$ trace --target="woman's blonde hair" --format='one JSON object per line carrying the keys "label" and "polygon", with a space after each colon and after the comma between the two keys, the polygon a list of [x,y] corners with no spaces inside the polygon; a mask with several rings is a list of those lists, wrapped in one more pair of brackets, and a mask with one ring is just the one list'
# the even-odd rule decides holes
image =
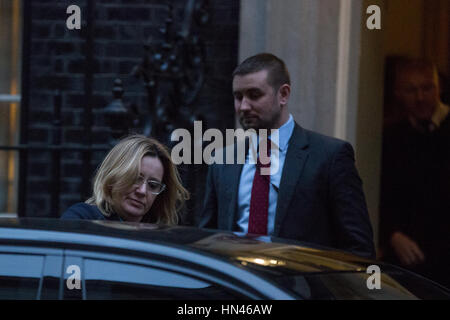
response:
{"label": "woman's blonde hair", "polygon": [[166,189],[156,197],[151,208],[143,217],[142,222],[150,222],[173,225],[178,223],[178,217],[177,212],[181,209],[184,204],[185,200],[189,199],[189,193],[182,185],[178,170],[172,162],[167,148],[156,140],[142,135],[132,135],[120,141],[116,146],[112,148],[103,161],[94,178],[93,195],[85,202],[96,205],[104,215],[108,217],[112,215],[117,204],[122,195],[130,189],[139,177],[140,171],[141,161],[144,156],[150,156],[157,157],[162,163],[164,170],[162,182],[166,185]]}

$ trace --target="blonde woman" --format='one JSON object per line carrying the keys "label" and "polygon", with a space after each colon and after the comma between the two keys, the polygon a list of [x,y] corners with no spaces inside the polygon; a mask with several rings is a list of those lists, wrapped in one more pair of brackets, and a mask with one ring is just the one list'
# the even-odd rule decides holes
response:
{"label": "blonde woman", "polygon": [[93,195],[84,203],[78,203],[72,206],[63,213],[61,219],[116,220],[134,222],[148,222],[172,225],[177,224],[178,220],[177,212],[189,197],[188,191],[183,187],[177,170],[171,159],[167,148],[154,139],[139,135],[132,135],[120,141],[106,156],[96,174],[94,180]]}

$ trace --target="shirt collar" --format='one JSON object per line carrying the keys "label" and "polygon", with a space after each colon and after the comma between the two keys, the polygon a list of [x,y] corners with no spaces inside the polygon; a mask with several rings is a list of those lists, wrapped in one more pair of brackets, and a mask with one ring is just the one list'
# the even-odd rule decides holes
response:
{"label": "shirt collar", "polygon": [[[279,151],[284,152],[288,146],[289,141],[295,127],[295,123],[292,115],[289,113],[289,118],[278,130],[278,147]],[[258,146],[259,142],[258,137],[255,133],[251,138],[250,149],[255,151],[253,152],[248,152],[246,157],[255,158],[251,155],[256,155],[257,149],[258,151]],[[271,143],[277,144],[273,140],[277,139],[273,139]],[[271,135],[267,136],[270,140]],[[272,147],[273,149],[273,144]]]}
{"label": "shirt collar", "polygon": [[279,137],[279,148],[282,152],[287,148],[289,140],[292,134],[294,129],[295,123],[291,114],[289,114],[289,119],[278,129]]}
{"label": "shirt collar", "polygon": [[[440,102],[436,108],[429,121],[433,126],[434,129],[439,128],[441,124],[445,119],[449,113],[450,109],[450,107]],[[419,121],[415,118],[409,115],[408,119],[411,125],[416,128],[420,128],[420,126]]]}

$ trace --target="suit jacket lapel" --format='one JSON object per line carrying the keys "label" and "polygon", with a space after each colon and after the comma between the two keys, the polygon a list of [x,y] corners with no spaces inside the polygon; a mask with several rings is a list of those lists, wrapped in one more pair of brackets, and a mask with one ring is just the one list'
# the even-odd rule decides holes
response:
{"label": "suit jacket lapel", "polygon": [[281,178],[278,196],[275,221],[274,236],[278,236],[280,231],[281,225],[287,213],[288,207],[294,195],[294,190],[298,180],[300,177],[306,160],[308,156],[308,149],[307,151],[308,141],[305,132],[300,126],[296,124],[289,143]]}
{"label": "suit jacket lapel", "polygon": [[[243,168],[243,164],[238,164],[238,147],[235,143],[233,146],[234,150],[234,164],[229,164],[224,166],[223,177],[225,183],[223,184],[226,186],[225,195],[225,199],[228,203],[228,208],[226,212],[223,212],[226,214],[222,219],[226,227],[226,230],[233,230],[235,218],[237,210],[237,205],[238,195],[240,176]],[[248,150],[248,141],[246,140],[244,145],[245,155],[247,154]],[[224,163],[225,161],[225,154],[224,156]]]}

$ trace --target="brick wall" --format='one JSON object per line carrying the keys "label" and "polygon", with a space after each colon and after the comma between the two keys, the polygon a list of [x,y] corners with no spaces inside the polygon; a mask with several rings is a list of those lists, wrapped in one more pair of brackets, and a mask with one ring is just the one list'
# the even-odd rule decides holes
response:
{"label": "brick wall", "polygon": [[[86,64],[86,55],[88,51],[87,0],[35,0],[27,1],[31,22],[29,40],[29,52],[25,52],[24,57],[29,63],[29,78],[23,82],[28,100],[28,114],[26,131],[29,143],[50,145],[53,141],[52,124],[54,117],[54,98],[59,89],[62,95],[61,106],[62,126],[60,140],[64,145],[90,143],[94,146],[99,146],[107,142],[110,132],[104,121],[103,110],[112,100],[113,79],[120,78],[123,82],[125,91],[124,102],[136,102],[142,109],[148,105],[146,93],[142,81],[129,76],[131,69],[140,62],[144,54],[143,44],[150,36],[156,40],[162,38],[158,28],[163,27],[168,11],[164,1],[138,0],[94,0],[93,59],[91,67]],[[205,117],[209,127],[230,128],[234,126],[230,75],[237,62],[239,0],[210,0],[211,21],[207,27],[198,29],[199,34],[206,43],[207,61],[206,81],[194,107]],[[89,167],[84,166],[82,152],[66,151],[62,153],[61,178],[57,186],[61,192],[58,212],[51,212],[51,176],[55,169],[52,165],[50,152],[30,151],[28,155],[26,189],[26,212],[21,216],[40,217],[59,216],[67,207],[76,202],[85,200],[91,192],[91,183],[82,185],[82,176],[87,174],[91,176],[105,154],[104,150],[95,152],[87,159]],[[71,3],[81,7],[82,30],[68,30],[65,25],[67,17],[66,9]],[[175,9],[175,23],[180,22],[186,0],[171,1]],[[89,125],[88,106],[92,109],[92,126]],[[198,198],[192,208],[198,210],[199,202]]]}

